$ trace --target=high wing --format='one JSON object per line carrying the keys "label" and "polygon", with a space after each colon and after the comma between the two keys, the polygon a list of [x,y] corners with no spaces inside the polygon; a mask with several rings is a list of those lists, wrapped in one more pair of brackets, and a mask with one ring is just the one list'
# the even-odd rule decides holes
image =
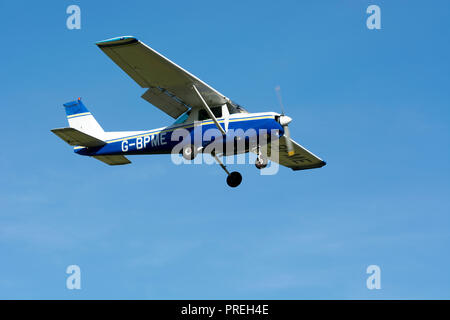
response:
{"label": "high wing", "polygon": [[229,99],[193,75],[143,43],[135,38],[130,36],[125,36],[106,40],[96,43],[99,48],[106,54],[124,71],[143,88],[149,88],[141,97],[154,105],[174,118],[178,117],[189,108],[198,107],[202,107],[202,102],[193,90],[194,84],[209,106],[224,105]]}
{"label": "high wing", "polygon": [[[274,151],[269,149],[272,149],[270,144],[260,148],[263,155],[274,161],[295,171],[298,170],[303,170],[323,167],[326,163],[315,155],[291,139],[294,148],[295,154],[291,156],[288,156],[286,141],[287,137],[283,136],[274,144]],[[269,157],[268,150],[272,152]],[[278,148],[275,147],[278,143]]]}

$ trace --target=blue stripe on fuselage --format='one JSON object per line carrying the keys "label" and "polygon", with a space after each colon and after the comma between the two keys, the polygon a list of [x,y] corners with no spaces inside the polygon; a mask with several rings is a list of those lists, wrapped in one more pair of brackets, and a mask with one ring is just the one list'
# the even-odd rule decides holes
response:
{"label": "blue stripe on fuselage", "polygon": [[[106,145],[100,147],[75,149],[75,152],[82,155],[107,155],[122,154],[126,155],[145,154],[171,153],[172,150],[181,140],[172,141],[172,134],[176,129],[185,128],[192,137],[194,129],[193,124],[189,124],[151,130],[143,134],[109,140]],[[280,136],[284,134],[284,130],[272,116],[265,115],[244,118],[230,119],[229,125],[229,129],[236,130],[241,129],[245,132],[249,129],[253,129],[257,132],[261,129],[266,129],[269,134],[271,130],[279,130]],[[202,123],[201,128],[203,134],[206,130],[215,129],[219,132],[211,120],[207,120]],[[204,147],[212,141],[205,141],[203,145]],[[229,138],[234,139],[234,136]]]}

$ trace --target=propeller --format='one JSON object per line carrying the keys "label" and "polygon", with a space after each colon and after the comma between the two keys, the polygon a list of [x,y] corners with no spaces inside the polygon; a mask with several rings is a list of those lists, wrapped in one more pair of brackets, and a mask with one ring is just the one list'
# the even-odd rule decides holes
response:
{"label": "propeller", "polygon": [[286,136],[286,143],[288,154],[288,156],[293,156],[295,153],[292,141],[290,138],[290,133],[288,125],[292,120],[290,117],[285,115],[284,108],[282,101],[281,90],[280,86],[275,86],[275,90],[277,94],[281,110],[281,114],[279,118],[279,122],[281,126],[282,126],[284,131],[284,135]]}

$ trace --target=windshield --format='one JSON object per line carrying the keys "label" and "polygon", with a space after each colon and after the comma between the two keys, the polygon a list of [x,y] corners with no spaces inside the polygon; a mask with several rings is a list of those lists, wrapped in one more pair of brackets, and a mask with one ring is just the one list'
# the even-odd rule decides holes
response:
{"label": "windshield", "polygon": [[177,118],[175,122],[174,121],[173,125],[181,124],[185,122],[188,118],[191,112],[191,110],[189,110],[187,111]]}
{"label": "windshield", "polygon": [[227,106],[230,114],[239,113],[248,113],[242,106],[232,101],[229,103],[227,103]]}

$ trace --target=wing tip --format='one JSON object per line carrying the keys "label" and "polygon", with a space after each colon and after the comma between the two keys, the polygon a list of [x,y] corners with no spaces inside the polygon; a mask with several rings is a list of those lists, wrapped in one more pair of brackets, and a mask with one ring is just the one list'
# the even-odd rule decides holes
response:
{"label": "wing tip", "polygon": [[119,36],[121,37],[116,37],[96,42],[97,47],[109,47],[122,45],[134,43],[138,42],[137,38],[133,36]]}
{"label": "wing tip", "polygon": [[320,168],[326,165],[327,163],[324,161],[322,161],[318,163],[313,165],[300,167],[296,167],[290,168],[294,171],[304,170]]}

